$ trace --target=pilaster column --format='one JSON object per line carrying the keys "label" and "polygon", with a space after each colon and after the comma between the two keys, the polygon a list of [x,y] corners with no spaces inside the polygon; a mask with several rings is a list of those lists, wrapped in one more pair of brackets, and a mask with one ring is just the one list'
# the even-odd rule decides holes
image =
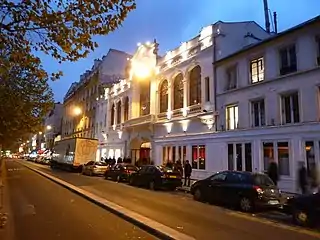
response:
{"label": "pilaster column", "polygon": [[115,109],[114,107],[114,125],[117,125],[117,104],[115,101],[114,105]]}
{"label": "pilaster column", "polygon": [[124,119],[125,107],[124,98],[121,98],[121,123],[125,122],[124,121]]}
{"label": "pilaster column", "polygon": [[184,78],[183,81],[183,97],[184,95],[183,100],[183,106],[184,108],[188,107],[188,98],[189,98],[188,94],[189,96],[188,91],[188,82],[186,78]]}
{"label": "pilaster column", "polygon": [[171,82],[172,81],[168,81],[168,111],[171,111],[173,108],[173,93],[174,95],[173,88]]}

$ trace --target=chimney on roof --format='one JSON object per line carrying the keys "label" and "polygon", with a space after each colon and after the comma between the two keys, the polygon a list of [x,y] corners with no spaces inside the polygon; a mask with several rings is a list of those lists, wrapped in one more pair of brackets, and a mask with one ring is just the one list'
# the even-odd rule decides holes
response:
{"label": "chimney on roof", "polygon": [[264,8],[265,20],[265,25],[267,33],[270,33],[270,26],[269,11],[268,4],[268,0],[263,0],[264,4]]}
{"label": "chimney on roof", "polygon": [[273,12],[274,27],[274,30],[277,35],[278,32],[277,23],[278,25],[277,20],[277,13],[275,12]]}

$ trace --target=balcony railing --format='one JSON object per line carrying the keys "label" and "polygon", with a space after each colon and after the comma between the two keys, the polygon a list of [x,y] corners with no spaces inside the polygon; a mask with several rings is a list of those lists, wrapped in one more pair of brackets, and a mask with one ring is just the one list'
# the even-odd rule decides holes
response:
{"label": "balcony railing", "polygon": [[159,113],[157,116],[158,120],[162,120],[167,118],[167,113],[165,112],[163,113]]}
{"label": "balcony railing", "polygon": [[196,114],[201,112],[202,110],[202,108],[200,104],[195,104],[197,105],[193,105],[189,107],[189,114]]}
{"label": "balcony railing", "polygon": [[131,119],[127,121],[124,123],[124,127],[129,127],[139,125],[151,123],[155,121],[155,119],[154,115],[149,114],[149,115],[142,116],[137,118]]}

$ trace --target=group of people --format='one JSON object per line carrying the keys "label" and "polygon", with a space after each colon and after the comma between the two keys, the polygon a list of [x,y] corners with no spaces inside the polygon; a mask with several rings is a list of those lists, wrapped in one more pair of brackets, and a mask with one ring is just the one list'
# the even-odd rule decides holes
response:
{"label": "group of people", "polygon": [[[297,186],[302,194],[306,194],[320,191],[320,173],[316,166],[311,167],[307,169],[304,162],[300,162],[299,165],[297,173]],[[276,162],[272,161],[269,165],[268,171],[267,172],[268,176],[272,179],[276,186],[279,180],[278,166]]]}

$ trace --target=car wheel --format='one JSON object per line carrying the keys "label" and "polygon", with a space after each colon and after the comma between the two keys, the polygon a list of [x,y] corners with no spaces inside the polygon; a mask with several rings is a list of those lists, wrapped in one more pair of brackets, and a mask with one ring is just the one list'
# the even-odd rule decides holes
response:
{"label": "car wheel", "polygon": [[310,217],[308,213],[302,210],[295,209],[293,212],[293,220],[297,225],[306,227],[307,226],[311,226]]}
{"label": "car wheel", "polygon": [[200,189],[198,188],[197,188],[194,193],[193,196],[194,200],[198,201],[202,201],[203,199],[202,193]]}
{"label": "car wheel", "polygon": [[149,184],[149,189],[151,190],[155,190],[155,182],[153,181],[152,180]]}
{"label": "car wheel", "polygon": [[85,176],[85,169],[83,167],[81,172],[83,176],[84,174]]}
{"label": "car wheel", "polygon": [[253,210],[253,205],[252,201],[248,198],[246,197],[242,197],[240,200],[240,207],[241,211],[246,212],[252,212]]}

